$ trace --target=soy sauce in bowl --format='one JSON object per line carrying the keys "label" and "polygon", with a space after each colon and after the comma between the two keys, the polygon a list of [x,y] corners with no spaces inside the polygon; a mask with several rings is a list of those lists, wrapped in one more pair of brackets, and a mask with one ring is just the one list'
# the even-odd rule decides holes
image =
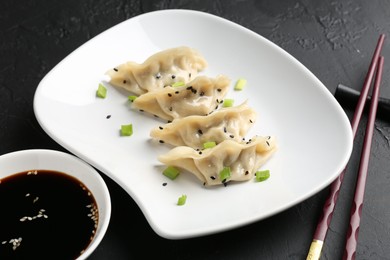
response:
{"label": "soy sauce in bowl", "polygon": [[89,245],[93,239],[98,225],[99,217],[97,205],[94,197],[88,188],[76,178],[61,172],[49,170],[32,170],[14,174],[0,179],[0,259],[77,259]]}

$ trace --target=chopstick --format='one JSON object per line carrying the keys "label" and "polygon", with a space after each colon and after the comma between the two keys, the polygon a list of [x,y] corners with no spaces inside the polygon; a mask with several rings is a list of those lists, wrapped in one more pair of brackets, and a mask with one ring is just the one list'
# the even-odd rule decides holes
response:
{"label": "chopstick", "polygon": [[343,258],[344,260],[351,259],[355,259],[355,255],[357,244],[358,235],[362,208],[363,204],[363,200],[365,191],[365,185],[367,177],[367,173],[373,134],[374,126],[378,104],[379,95],[379,91],[381,80],[383,68],[384,58],[380,56],[378,63],[378,67],[376,75],[374,87],[370,107],[368,120],[365,134],[363,146],[356,187],[354,199],[351,211],[351,215],[350,222],[346,244]]}
{"label": "chopstick", "polygon": [[[320,257],[324,241],[330,224],[335,206],[337,202],[339,192],[346,170],[346,166],[330,187],[330,192],[328,197],[323,207],[322,214],[317,225],[309,251],[307,256],[307,260],[318,260]],[[379,38],[370,64],[356,108],[354,114],[351,125],[352,127],[353,138],[355,138],[357,130],[363,111],[367,97],[378,62],[379,57],[384,43],[385,35],[381,34]]]}

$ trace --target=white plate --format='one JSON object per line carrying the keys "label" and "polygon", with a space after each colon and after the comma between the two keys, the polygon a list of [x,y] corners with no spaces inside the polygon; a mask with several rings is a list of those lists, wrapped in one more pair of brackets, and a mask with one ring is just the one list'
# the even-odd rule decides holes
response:
{"label": "white plate", "polygon": [[[332,95],[314,75],[294,58],[273,43],[253,32],[227,20],[202,12],[183,10],[164,10],[140,15],[117,25],[94,38],[73,52],[46,75],[37,88],[34,101],[34,108],[37,119],[45,131],[62,146],[94,166],[114,180],[129,193],[139,206],[153,229],[162,237],[176,239],[199,236],[224,231],[266,218],[290,207],[315,194],[333,181],[346,164],[352,151],[352,134],[348,118]],[[280,149],[263,168],[271,169],[271,176],[266,182],[258,183],[253,181],[206,189],[192,174],[183,174],[173,182],[161,175],[162,168],[156,157],[168,150],[167,146],[150,143],[149,132],[151,128],[161,124],[160,120],[132,110],[127,102],[127,94],[109,86],[107,99],[98,99],[95,95],[98,84],[107,70],[126,61],[142,62],[148,57],[158,51],[183,45],[200,50],[210,65],[202,74],[213,77],[224,73],[234,81],[240,77],[247,79],[247,87],[241,92],[229,91],[228,97],[234,98],[237,105],[248,98],[250,104],[258,113],[258,118],[248,137],[255,134],[264,135],[277,135]],[[134,124],[134,134],[130,137],[120,137],[119,132],[120,124]],[[183,194],[187,194],[187,203],[183,206],[176,206],[177,198]]]}

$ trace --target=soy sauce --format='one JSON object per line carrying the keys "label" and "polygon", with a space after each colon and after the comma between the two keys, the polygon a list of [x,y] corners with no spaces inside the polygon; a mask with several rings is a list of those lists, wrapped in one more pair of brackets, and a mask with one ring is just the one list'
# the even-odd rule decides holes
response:
{"label": "soy sauce", "polygon": [[33,170],[14,174],[0,180],[0,259],[76,259],[87,248],[94,236],[98,222],[98,213],[95,199],[89,190],[77,179],[60,172],[44,170]]}

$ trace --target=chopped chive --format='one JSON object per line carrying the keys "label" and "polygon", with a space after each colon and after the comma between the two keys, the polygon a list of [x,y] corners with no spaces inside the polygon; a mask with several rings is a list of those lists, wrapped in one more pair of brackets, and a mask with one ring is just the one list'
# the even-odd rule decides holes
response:
{"label": "chopped chive", "polygon": [[164,175],[172,180],[174,180],[180,173],[180,171],[176,168],[172,166],[168,166],[163,172],[163,176]]}
{"label": "chopped chive", "polygon": [[177,205],[181,206],[185,204],[186,203],[187,195],[184,195],[184,194],[178,198]]}
{"label": "chopped chive", "polygon": [[128,95],[128,100],[132,102],[134,102],[134,101],[137,97],[138,96],[131,95],[129,97]]}
{"label": "chopped chive", "polygon": [[223,103],[223,107],[232,107],[234,103],[234,100],[232,99],[224,99]]}
{"label": "chopped chive", "polygon": [[240,78],[236,83],[234,87],[234,90],[240,91],[241,89],[242,91],[245,86],[247,82],[247,80],[245,79]]}
{"label": "chopped chive", "polygon": [[180,81],[174,83],[173,82],[172,87],[178,87],[183,86],[186,84],[184,82]]}
{"label": "chopped chive", "polygon": [[127,125],[121,125],[121,135],[124,136],[131,136],[133,133],[133,125],[131,124]]}
{"label": "chopped chive", "polygon": [[226,182],[226,181],[229,177],[230,179],[231,173],[230,167],[224,167],[220,173],[219,174],[219,178],[223,183]]}
{"label": "chopped chive", "polygon": [[267,180],[270,176],[270,171],[268,170],[264,170],[262,171],[258,171],[255,173],[256,179],[256,181],[261,182]]}
{"label": "chopped chive", "polygon": [[107,90],[104,85],[100,83],[96,92],[97,97],[104,98],[106,97],[107,91]]}
{"label": "chopped chive", "polygon": [[208,142],[203,143],[203,147],[204,149],[213,148],[215,145],[216,147],[216,142],[212,141]]}

